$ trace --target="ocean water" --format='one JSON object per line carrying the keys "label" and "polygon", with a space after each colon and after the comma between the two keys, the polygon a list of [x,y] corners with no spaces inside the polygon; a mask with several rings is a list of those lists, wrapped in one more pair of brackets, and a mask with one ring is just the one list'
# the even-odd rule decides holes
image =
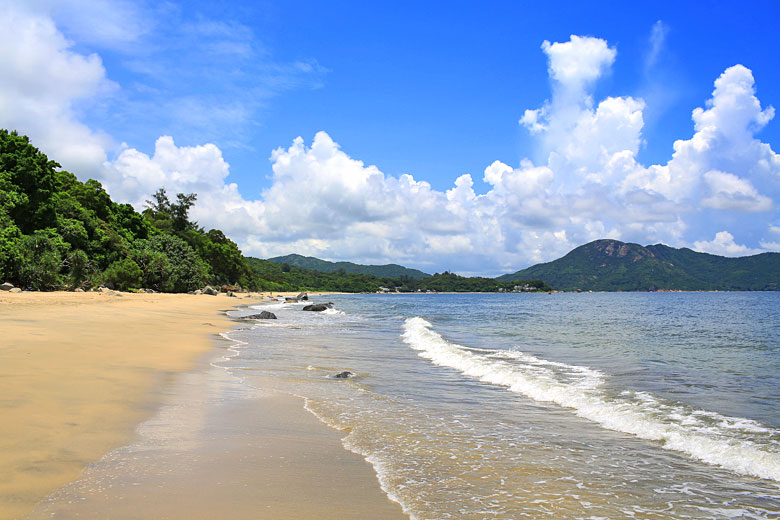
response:
{"label": "ocean water", "polygon": [[[491,294],[335,295],[316,299],[334,301],[334,309],[321,313],[303,312],[300,304],[269,303],[233,312],[236,317],[270,309],[279,319],[243,323],[227,336],[234,341],[235,355],[221,364],[248,385],[264,385],[305,398],[306,407],[323,422],[344,432],[344,447],[365,457],[374,467],[383,490],[414,519],[623,518],[780,518],[780,293],[585,293],[581,294]],[[332,377],[345,369],[355,374],[347,380]]]}

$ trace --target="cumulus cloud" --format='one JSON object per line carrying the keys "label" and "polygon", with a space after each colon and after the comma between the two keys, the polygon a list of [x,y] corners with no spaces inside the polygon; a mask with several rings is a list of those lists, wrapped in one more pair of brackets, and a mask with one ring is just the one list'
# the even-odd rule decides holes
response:
{"label": "cumulus cloud", "polygon": [[196,193],[199,199],[192,211],[192,217],[208,227],[223,229],[237,240],[246,241],[249,235],[260,230],[263,208],[261,203],[245,200],[239,193],[237,185],[225,181],[230,169],[219,148],[212,144],[178,147],[171,136],[162,136],[155,142],[155,151],[151,156],[132,148],[124,149],[115,160],[104,165],[101,180],[109,193],[121,202],[130,203],[140,210],[144,208],[146,202],[158,188],[163,187],[170,193]]}
{"label": "cumulus cloud", "polygon": [[106,157],[105,149],[111,141],[108,137],[89,128],[80,121],[77,105],[79,101],[102,96],[116,88],[115,84],[107,79],[100,57],[95,54],[85,55],[75,52],[72,43],[65,38],[49,17],[40,15],[14,3],[2,2],[4,12],[0,19],[0,122],[3,127],[21,130],[66,168],[94,175]]}
{"label": "cumulus cloud", "polygon": [[724,210],[731,210],[751,212],[759,212],[772,210],[772,200],[765,196],[759,194],[750,182],[735,175],[714,170],[710,171],[703,174],[703,178],[710,191],[710,195],[701,201],[703,206]]}
{"label": "cumulus cloud", "polygon": [[696,241],[694,244],[694,249],[704,252],[717,255],[735,257],[751,255],[761,253],[762,250],[750,248],[744,245],[737,244],[732,234],[727,231],[722,231],[715,234],[714,240],[708,241]]}

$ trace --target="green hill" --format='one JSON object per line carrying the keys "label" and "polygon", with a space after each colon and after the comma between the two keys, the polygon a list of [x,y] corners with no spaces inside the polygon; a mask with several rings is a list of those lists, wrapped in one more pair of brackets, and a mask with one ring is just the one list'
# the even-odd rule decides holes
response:
{"label": "green hill", "polygon": [[541,279],[558,290],[631,291],[660,290],[780,290],[780,253],[764,253],[748,257],[732,258],[696,252],[686,248],[678,249],[661,244],[646,246],[605,239],[595,241],[576,248],[563,257],[551,262],[538,264],[516,272],[498,277],[499,281],[512,281],[520,279]]}
{"label": "green hill", "polygon": [[342,271],[346,273],[368,274],[379,277],[398,278],[403,276],[415,279],[420,279],[432,276],[419,270],[404,267],[396,264],[376,265],[363,265],[350,262],[332,262],[323,260],[313,257],[309,257],[296,254],[288,255],[267,259],[272,262],[282,264],[328,273]]}

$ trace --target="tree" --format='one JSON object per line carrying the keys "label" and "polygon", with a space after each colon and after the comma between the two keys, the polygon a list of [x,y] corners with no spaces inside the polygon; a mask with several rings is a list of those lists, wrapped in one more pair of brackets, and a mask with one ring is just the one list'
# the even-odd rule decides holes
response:
{"label": "tree", "polygon": [[173,228],[177,231],[183,231],[190,228],[197,228],[197,223],[189,221],[189,211],[197,199],[197,195],[193,193],[188,194],[178,193],[177,196],[177,202],[172,204],[170,211],[173,222]]}
{"label": "tree", "polygon": [[152,196],[153,200],[147,200],[145,204],[148,208],[157,213],[170,213],[171,209],[171,204],[167,196],[165,188],[161,186]]}
{"label": "tree", "polygon": [[65,262],[69,269],[70,287],[75,288],[81,286],[89,274],[90,266],[89,260],[85,252],[81,250],[74,250]]}
{"label": "tree", "polygon": [[24,236],[21,241],[20,247],[22,254],[22,261],[18,267],[19,271],[16,277],[23,286],[32,288],[36,290],[55,290],[61,285],[60,272],[63,266],[63,255],[68,251],[69,247],[53,229],[44,230],[37,230],[31,235]]}

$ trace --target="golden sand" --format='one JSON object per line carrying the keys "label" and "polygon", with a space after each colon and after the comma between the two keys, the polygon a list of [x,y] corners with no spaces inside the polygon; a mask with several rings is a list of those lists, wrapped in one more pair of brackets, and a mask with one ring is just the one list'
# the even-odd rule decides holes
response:
{"label": "golden sand", "polygon": [[152,412],[157,401],[155,390],[170,374],[192,368],[197,358],[212,346],[213,334],[230,328],[230,321],[218,311],[252,300],[217,296],[111,293],[0,293],[0,465],[0,518],[16,518],[30,510],[37,501],[77,476],[85,465],[130,439],[135,425]]}

